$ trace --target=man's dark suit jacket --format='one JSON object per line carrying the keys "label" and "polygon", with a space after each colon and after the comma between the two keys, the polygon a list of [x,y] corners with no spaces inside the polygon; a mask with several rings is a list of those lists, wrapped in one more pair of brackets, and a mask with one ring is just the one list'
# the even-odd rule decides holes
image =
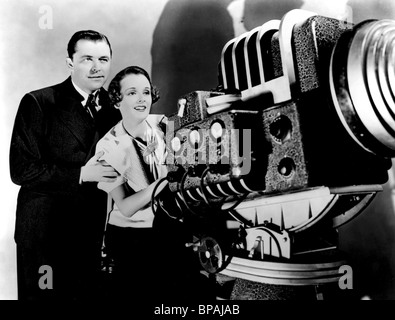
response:
{"label": "man's dark suit jacket", "polygon": [[[20,298],[35,298],[35,294],[59,295],[56,289],[74,286],[76,292],[86,286],[92,270],[97,266],[105,221],[106,205],[106,194],[98,189],[96,183],[79,183],[80,169],[94,154],[96,142],[120,119],[119,111],[110,106],[107,91],[100,89],[99,102],[101,108],[94,121],[81,104],[83,97],[75,90],[70,77],[62,83],[26,94],[22,99],[15,120],[10,149],[10,166],[11,178],[14,183],[21,186],[18,197],[16,217],[15,239],[18,250],[18,284]],[[53,267],[53,289],[47,289],[30,293],[37,286],[41,275],[36,267],[43,264]],[[73,280],[66,277],[79,277],[78,284],[72,283]]]}

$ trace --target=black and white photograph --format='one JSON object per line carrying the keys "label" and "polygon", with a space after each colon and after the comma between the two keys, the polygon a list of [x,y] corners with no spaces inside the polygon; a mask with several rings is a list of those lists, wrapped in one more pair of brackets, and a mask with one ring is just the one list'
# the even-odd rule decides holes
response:
{"label": "black and white photograph", "polygon": [[1,136],[0,300],[126,302],[128,306],[147,307],[153,319],[224,317],[243,317],[242,301],[336,301],[395,300],[395,3],[391,0],[22,0],[0,1],[0,62]]}

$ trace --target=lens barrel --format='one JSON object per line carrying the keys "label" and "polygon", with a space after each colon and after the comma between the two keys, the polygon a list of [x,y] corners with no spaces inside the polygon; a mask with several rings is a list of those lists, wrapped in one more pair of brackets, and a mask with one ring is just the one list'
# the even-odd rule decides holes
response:
{"label": "lens barrel", "polygon": [[337,43],[332,54],[330,66],[330,89],[335,108],[343,125],[350,135],[361,147],[373,153],[387,157],[395,157],[395,21],[391,20],[374,21],[370,20],[355,26],[352,31],[344,33]]}

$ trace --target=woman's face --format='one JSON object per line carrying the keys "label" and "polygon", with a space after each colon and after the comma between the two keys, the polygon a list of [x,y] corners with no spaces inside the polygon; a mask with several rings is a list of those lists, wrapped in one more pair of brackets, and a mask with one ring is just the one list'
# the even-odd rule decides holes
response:
{"label": "woman's face", "polygon": [[134,120],[140,120],[142,121],[146,119],[150,112],[151,107],[152,103],[151,88],[150,82],[148,80],[144,75],[140,74],[129,74],[122,79],[120,83],[122,100],[118,105],[120,111],[123,119],[131,118]]}

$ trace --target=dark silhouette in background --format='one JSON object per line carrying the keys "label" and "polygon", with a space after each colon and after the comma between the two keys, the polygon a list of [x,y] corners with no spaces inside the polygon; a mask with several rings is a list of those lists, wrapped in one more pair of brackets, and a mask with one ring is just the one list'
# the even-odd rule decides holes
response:
{"label": "dark silhouette in background", "polygon": [[[177,101],[179,97],[189,92],[197,90],[208,90],[213,89],[218,85],[217,69],[222,49],[226,42],[234,38],[233,21],[227,9],[232,0],[209,1],[168,0],[154,31],[152,49],[152,78],[162,93],[162,99],[153,107],[153,112],[169,114],[177,111]],[[280,19],[288,11],[300,7],[304,2],[300,1],[281,1],[269,0],[265,1],[259,0],[245,0],[245,16],[244,23],[246,28],[250,30],[272,19]]]}
{"label": "dark silhouette in background", "polygon": [[232,20],[227,10],[230,0],[208,1],[169,0],[165,7],[154,31],[152,49],[152,80],[158,87],[162,94],[161,100],[154,107],[153,112],[169,114],[177,111],[177,101],[179,97],[189,92],[197,90],[209,90],[217,87],[217,68],[223,46],[234,37]]}

